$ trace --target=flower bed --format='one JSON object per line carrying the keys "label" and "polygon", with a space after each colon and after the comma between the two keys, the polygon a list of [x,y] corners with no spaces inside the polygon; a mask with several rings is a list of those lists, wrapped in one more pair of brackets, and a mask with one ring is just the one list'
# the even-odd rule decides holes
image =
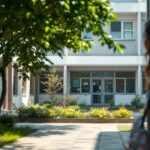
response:
{"label": "flower bed", "polygon": [[66,107],[58,106],[48,107],[45,105],[30,105],[26,107],[22,107],[17,110],[19,119],[20,118],[64,118],[69,118],[86,119],[96,118],[99,119],[116,119],[121,118],[130,119],[133,115],[132,111],[127,110],[127,109],[122,107],[119,109],[115,111],[110,111],[105,108],[94,108],[90,110],[87,112],[82,112],[79,106],[70,106]]}

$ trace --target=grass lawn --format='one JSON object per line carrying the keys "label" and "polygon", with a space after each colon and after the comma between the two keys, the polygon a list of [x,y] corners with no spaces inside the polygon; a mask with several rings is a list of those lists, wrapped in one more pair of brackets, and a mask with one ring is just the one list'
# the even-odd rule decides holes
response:
{"label": "grass lawn", "polygon": [[37,130],[32,128],[26,127],[6,127],[0,126],[0,147],[1,147],[7,144],[15,141],[22,137],[32,133],[36,131]]}
{"label": "grass lawn", "polygon": [[117,128],[119,132],[130,132],[131,131],[131,127],[133,126],[127,125],[118,125]]}

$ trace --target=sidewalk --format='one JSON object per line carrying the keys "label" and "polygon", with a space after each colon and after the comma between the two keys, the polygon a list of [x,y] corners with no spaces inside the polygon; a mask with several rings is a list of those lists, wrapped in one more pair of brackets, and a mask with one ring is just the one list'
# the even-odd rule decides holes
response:
{"label": "sidewalk", "polygon": [[129,135],[120,134],[117,129],[115,124],[49,124],[43,123],[45,124],[19,124],[22,125],[26,125],[40,129],[37,132],[29,136],[25,137],[21,139],[16,142],[6,146],[0,150],[52,150],[124,150],[124,141],[125,143]]}

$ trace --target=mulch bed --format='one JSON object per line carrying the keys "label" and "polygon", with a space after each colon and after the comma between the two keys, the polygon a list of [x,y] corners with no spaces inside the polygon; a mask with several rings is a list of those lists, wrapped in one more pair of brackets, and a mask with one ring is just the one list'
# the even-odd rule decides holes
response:
{"label": "mulch bed", "polygon": [[72,118],[17,118],[17,122],[28,123],[26,122],[31,123],[133,123],[134,119],[104,119],[90,118],[86,119]]}

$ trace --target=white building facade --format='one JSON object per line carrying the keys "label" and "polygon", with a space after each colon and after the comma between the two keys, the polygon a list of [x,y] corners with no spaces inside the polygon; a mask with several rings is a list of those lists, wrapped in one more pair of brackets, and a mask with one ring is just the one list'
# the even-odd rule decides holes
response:
{"label": "white building facade", "polygon": [[[105,29],[108,33],[112,35],[113,39],[117,42],[125,45],[124,54],[123,56],[118,53],[114,53],[113,50],[109,50],[107,46],[101,47],[98,42],[98,37],[93,36],[92,33],[83,33],[82,35],[84,40],[93,40],[95,44],[92,47],[92,49],[85,53],[81,52],[74,54],[69,50],[67,49],[64,50],[64,55],[63,59],[56,56],[48,55],[48,57],[55,65],[58,72],[63,76],[64,88],[59,94],[66,96],[66,95],[70,95],[76,98],[77,102],[81,104],[85,104],[91,106],[103,106],[108,104],[112,101],[114,101],[115,105],[126,105],[130,104],[133,99],[137,95],[141,97],[144,102],[146,99],[144,69],[146,63],[145,58],[145,50],[143,44],[143,38],[144,24],[146,21],[146,0],[111,0],[111,4],[117,16],[116,22],[112,22],[111,25],[106,27]],[[23,103],[25,105],[32,102],[41,103],[48,100],[48,96],[44,93],[44,85],[40,82],[46,80],[46,75],[42,72],[36,77],[31,77],[30,81],[28,80],[23,83],[22,80],[17,81],[17,74],[12,70],[12,77],[13,75],[12,84],[12,103],[17,107]]]}

